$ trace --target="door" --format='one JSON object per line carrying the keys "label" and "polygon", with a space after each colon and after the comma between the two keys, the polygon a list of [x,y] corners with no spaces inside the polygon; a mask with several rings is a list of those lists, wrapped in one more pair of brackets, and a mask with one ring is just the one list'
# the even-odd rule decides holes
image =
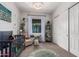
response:
{"label": "door", "polygon": [[70,23],[70,52],[77,56],[79,56],[79,4],[76,5],[69,9],[70,12],[69,13],[70,18],[69,16]]}

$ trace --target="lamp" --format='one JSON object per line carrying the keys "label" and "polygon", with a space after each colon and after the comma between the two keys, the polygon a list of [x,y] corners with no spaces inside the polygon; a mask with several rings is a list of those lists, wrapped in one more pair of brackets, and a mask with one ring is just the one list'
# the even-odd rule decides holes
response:
{"label": "lamp", "polygon": [[22,32],[22,30],[19,31]]}
{"label": "lamp", "polygon": [[33,5],[34,8],[37,9],[41,9],[43,6],[43,2],[34,2]]}

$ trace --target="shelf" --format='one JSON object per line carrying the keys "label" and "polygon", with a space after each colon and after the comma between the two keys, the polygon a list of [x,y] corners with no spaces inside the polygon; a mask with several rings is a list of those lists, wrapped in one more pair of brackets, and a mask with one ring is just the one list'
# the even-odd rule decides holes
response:
{"label": "shelf", "polygon": [[48,24],[47,22],[45,29],[45,37],[46,41],[48,41],[52,42],[52,33],[51,24],[50,23]]}

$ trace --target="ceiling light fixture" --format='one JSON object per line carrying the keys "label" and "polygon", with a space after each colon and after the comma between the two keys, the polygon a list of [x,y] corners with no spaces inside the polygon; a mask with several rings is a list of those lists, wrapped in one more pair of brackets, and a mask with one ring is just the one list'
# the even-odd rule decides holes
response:
{"label": "ceiling light fixture", "polygon": [[43,6],[44,5],[43,2],[34,2],[33,5],[34,8],[37,9],[41,9]]}

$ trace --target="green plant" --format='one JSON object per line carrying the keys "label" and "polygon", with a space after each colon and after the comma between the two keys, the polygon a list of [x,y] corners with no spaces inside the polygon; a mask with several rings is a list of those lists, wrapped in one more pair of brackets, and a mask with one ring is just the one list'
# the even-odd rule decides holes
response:
{"label": "green plant", "polygon": [[23,33],[25,30],[24,31],[25,22],[25,18],[23,18],[22,23],[20,25],[20,31],[21,29]]}

